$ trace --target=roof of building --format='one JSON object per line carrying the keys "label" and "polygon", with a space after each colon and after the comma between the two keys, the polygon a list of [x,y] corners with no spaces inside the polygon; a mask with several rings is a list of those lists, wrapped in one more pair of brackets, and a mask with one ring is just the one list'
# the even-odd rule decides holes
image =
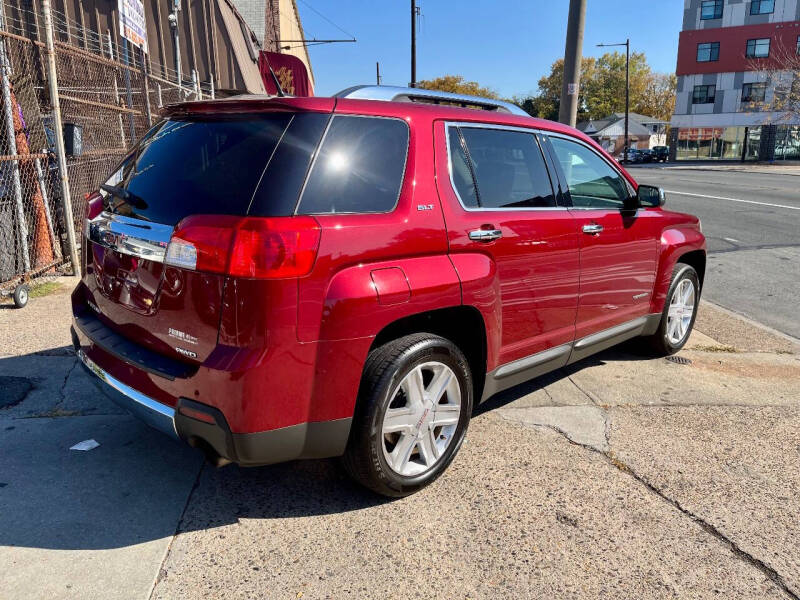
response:
{"label": "roof of building", "polygon": [[[623,123],[625,118],[625,113],[612,113],[612,115],[602,119],[592,119],[578,123],[575,128],[589,135],[596,135],[602,133],[606,135],[620,135],[615,132],[617,123],[624,127]],[[656,118],[631,112],[629,115],[629,135],[645,135],[652,132],[644,125],[667,125],[667,122]]]}

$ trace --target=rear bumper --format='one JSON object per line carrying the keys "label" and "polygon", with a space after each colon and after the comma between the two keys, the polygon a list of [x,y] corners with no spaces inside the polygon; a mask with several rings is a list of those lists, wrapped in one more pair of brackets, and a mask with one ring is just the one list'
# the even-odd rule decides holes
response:
{"label": "rear bumper", "polygon": [[91,360],[80,347],[76,347],[76,353],[85,369],[92,375],[92,379],[105,396],[152,427],[168,435],[174,439],[178,439],[174,418],[175,414],[174,409],[150,398],[118,380],[102,369]]}
{"label": "rear bumper", "polygon": [[[348,440],[352,418],[347,418],[317,422],[307,422],[271,430],[252,433],[232,433],[224,414],[218,409],[180,396],[174,408],[152,398],[121,381],[102,368],[87,355],[88,348],[103,351],[78,327],[72,327],[73,345],[82,365],[91,376],[98,389],[109,399],[147,424],[171,437],[203,450],[212,461],[221,464],[232,462],[245,466],[259,466],[298,459],[335,457],[343,454]],[[108,355],[116,360],[123,360],[118,356]],[[139,368],[127,362],[128,367]]]}

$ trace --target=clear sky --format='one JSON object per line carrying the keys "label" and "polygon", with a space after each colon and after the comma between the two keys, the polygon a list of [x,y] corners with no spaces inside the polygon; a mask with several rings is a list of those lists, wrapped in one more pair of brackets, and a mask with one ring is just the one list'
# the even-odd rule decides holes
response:
{"label": "clear sky", "polygon": [[[569,0],[515,0],[494,2],[477,0],[417,0],[423,14],[417,36],[417,78],[427,79],[446,74],[458,74],[493,89],[505,97],[535,91],[540,77],[547,73],[553,60],[563,57]],[[410,78],[410,0],[298,0],[298,6],[307,38],[340,38],[348,37],[320,16],[317,11],[358,39],[357,43],[320,45],[309,48],[318,95],[329,95],[352,85],[375,83],[375,61],[380,61],[384,84],[406,86]],[[683,0],[588,0],[583,56],[598,56],[608,49],[597,48],[595,44],[622,42],[630,36],[632,51],[644,51],[651,66],[660,72],[674,72],[683,10]]]}

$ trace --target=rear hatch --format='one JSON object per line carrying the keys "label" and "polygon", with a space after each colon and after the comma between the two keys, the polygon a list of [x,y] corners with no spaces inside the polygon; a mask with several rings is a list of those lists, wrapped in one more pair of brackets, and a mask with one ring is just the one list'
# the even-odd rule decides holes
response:
{"label": "rear hatch", "polygon": [[247,249],[265,239],[263,232],[282,220],[266,218],[292,216],[310,160],[329,119],[329,113],[288,111],[285,106],[273,112],[207,111],[216,102],[203,112],[181,111],[153,127],[90,201],[87,215],[84,281],[89,291],[87,305],[107,327],[131,341],[164,355],[194,362],[204,361],[216,346],[226,286],[235,267],[238,277],[259,277],[257,259],[239,254],[236,268],[231,258],[240,230],[245,230]]}

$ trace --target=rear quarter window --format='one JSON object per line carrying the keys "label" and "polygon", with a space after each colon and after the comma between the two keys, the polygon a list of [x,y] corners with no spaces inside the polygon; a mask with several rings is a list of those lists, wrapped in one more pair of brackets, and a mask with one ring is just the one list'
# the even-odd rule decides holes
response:
{"label": "rear quarter window", "polygon": [[407,123],[401,119],[342,115],[335,115],[332,120],[313,165],[300,200],[297,212],[302,214],[367,213],[380,213],[392,211],[397,203],[405,170],[409,139],[409,129]]}

